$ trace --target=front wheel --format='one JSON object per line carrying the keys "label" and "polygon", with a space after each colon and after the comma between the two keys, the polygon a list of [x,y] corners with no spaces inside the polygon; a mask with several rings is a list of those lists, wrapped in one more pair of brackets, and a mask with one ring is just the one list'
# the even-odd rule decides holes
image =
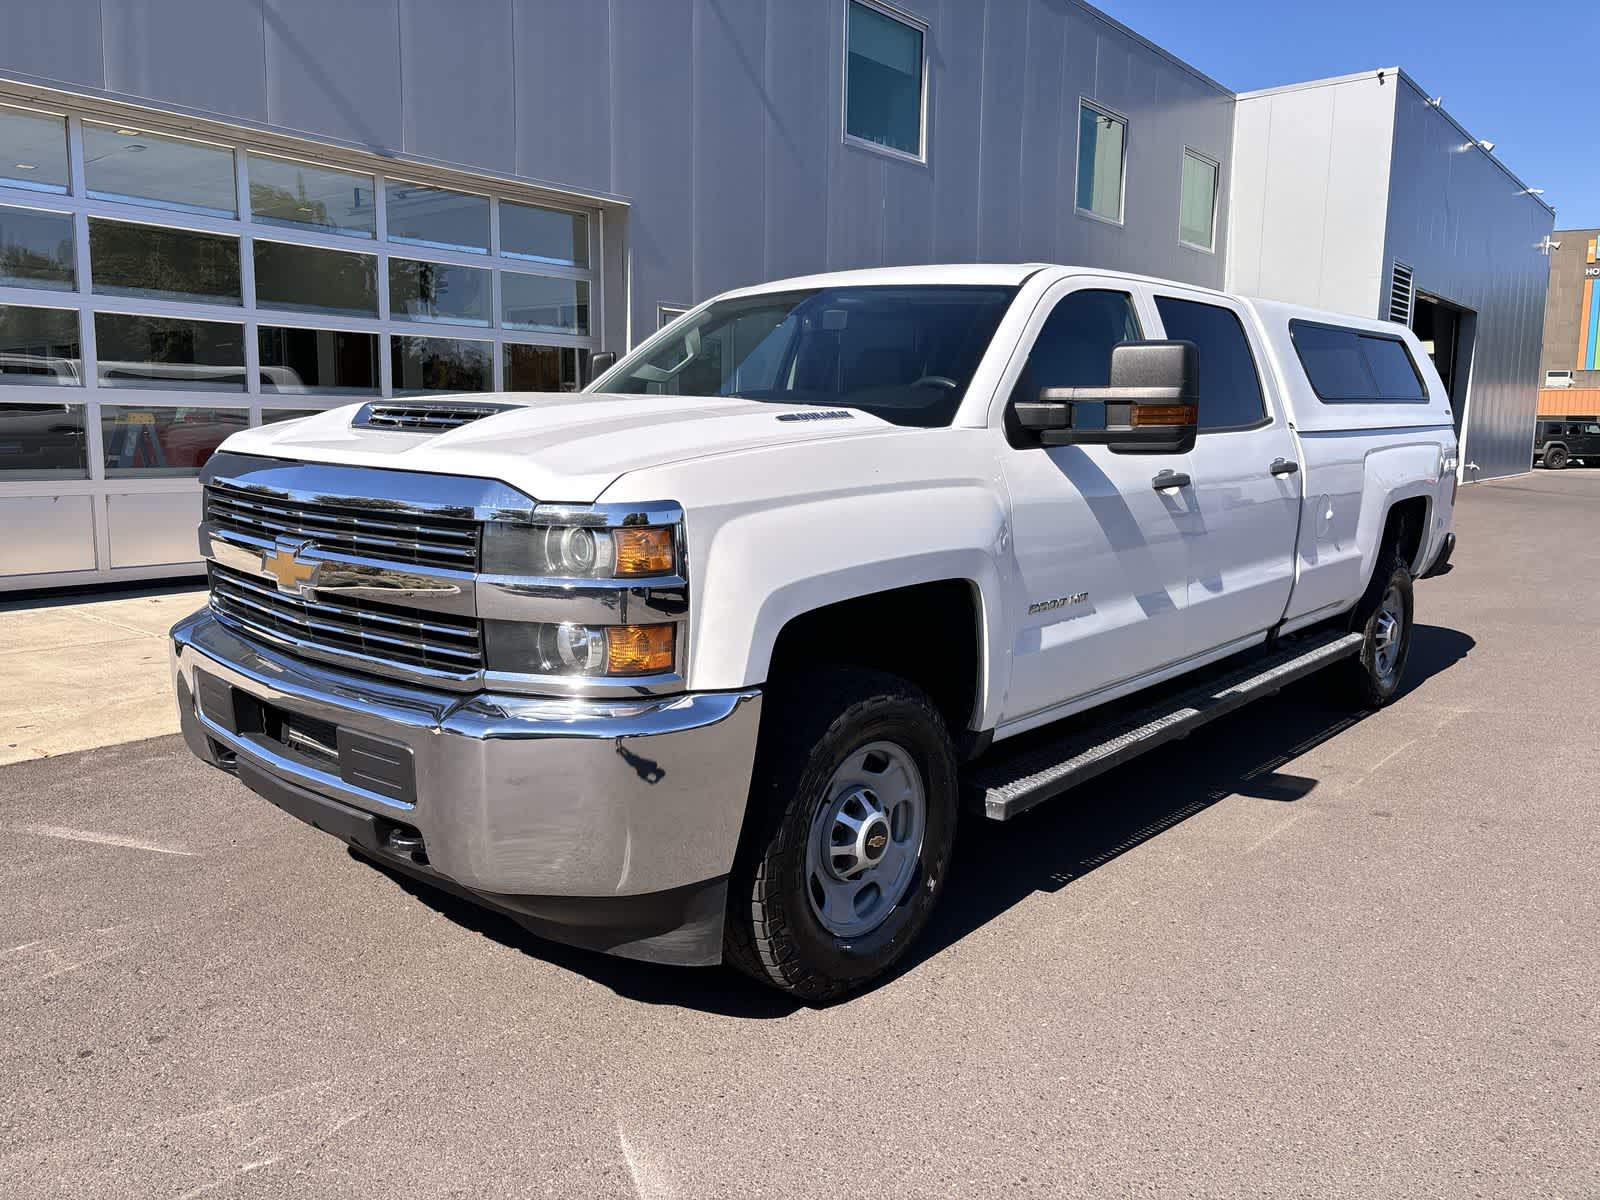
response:
{"label": "front wheel", "polygon": [[902,679],[872,670],[819,669],[776,685],[768,698],[746,826],[730,883],[725,940],[725,960],[753,978],[813,1002],[828,1001],[864,986],[891,969],[923,930],[944,883],[954,841],[957,798],[955,757],[943,719],[926,694]]}

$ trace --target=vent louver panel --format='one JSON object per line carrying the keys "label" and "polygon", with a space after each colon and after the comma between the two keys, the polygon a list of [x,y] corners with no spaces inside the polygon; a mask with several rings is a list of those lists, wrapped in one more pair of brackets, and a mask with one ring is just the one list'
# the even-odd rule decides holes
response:
{"label": "vent louver panel", "polygon": [[503,404],[439,403],[395,403],[367,403],[358,412],[351,424],[356,427],[412,432],[443,432],[506,410],[513,406]]}
{"label": "vent louver panel", "polygon": [[1413,271],[1411,267],[1397,261],[1392,265],[1391,289],[1388,318],[1392,321],[1409,327],[1411,323],[1414,299]]}

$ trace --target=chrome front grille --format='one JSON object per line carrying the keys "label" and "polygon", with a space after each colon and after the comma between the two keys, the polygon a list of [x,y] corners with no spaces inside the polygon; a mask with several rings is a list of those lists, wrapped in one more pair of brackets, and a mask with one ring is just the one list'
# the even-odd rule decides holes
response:
{"label": "chrome front grille", "polygon": [[363,600],[314,595],[315,599],[280,591],[273,582],[214,562],[208,564],[212,607],[221,618],[267,640],[299,650],[365,661],[366,666],[382,671],[387,664],[462,678],[473,676],[483,669],[482,625],[476,618],[410,609]]}
{"label": "chrome front grille", "polygon": [[280,499],[218,481],[206,486],[206,525],[224,538],[233,533],[268,542],[285,539],[304,542],[311,550],[362,557],[397,564],[473,571],[477,568],[480,527],[476,521],[438,516],[393,515],[376,503],[321,503]]}
{"label": "chrome front grille", "polygon": [[440,432],[455,428],[508,409],[511,405],[486,403],[371,403],[363,405],[352,422],[352,426],[412,432]]}

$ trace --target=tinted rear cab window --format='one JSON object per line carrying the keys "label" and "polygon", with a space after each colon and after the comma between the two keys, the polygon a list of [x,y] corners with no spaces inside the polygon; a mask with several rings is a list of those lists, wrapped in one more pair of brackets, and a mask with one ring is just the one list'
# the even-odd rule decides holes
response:
{"label": "tinted rear cab window", "polygon": [[1400,339],[1366,331],[1301,321],[1290,321],[1290,328],[1297,355],[1318,397],[1325,402],[1383,403],[1388,402],[1425,403],[1429,396],[1407,345]]}
{"label": "tinted rear cab window", "polygon": [[1160,296],[1155,301],[1167,339],[1192,341],[1199,350],[1200,431],[1243,428],[1261,424],[1266,414],[1257,368],[1239,317],[1230,309],[1217,305]]}

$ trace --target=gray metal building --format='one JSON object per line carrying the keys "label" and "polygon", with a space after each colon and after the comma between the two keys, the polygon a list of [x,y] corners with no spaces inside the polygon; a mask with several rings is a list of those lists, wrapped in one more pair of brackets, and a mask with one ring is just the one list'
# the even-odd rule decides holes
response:
{"label": "gray metal building", "polygon": [[1244,293],[1409,323],[1429,348],[1450,390],[1462,448],[1464,480],[1472,481],[1530,470],[1548,266],[1545,253],[1555,214],[1492,154],[1493,144],[1476,139],[1402,71],[1389,68],[1238,96],[1234,153],[1234,205],[1228,253],[1228,286]]}
{"label": "gray metal building", "polygon": [[[1409,101],[1351,124],[1334,114],[1342,156],[1292,222],[1298,157],[1245,129],[1264,97],[1241,98],[1094,9],[1071,0],[670,0],[118,0],[0,1],[0,289],[0,526],[0,590],[176,574],[193,568],[198,464],[230,429],[370,394],[575,387],[591,350],[625,349],[678,310],[727,287],[822,269],[933,261],[1070,261],[1308,300],[1365,314],[1387,309],[1392,261],[1410,263],[1420,289],[1476,312],[1468,443],[1485,475],[1527,468],[1539,323],[1515,316],[1542,299],[1543,258],[1530,248],[1549,212],[1527,198],[1501,204],[1508,176],[1482,152],[1445,160],[1431,110],[1413,119]],[[1445,195],[1475,214],[1468,227],[1430,223]],[[1446,173],[1394,170],[1417,147]],[[1539,269],[1538,296],[1522,283],[1524,255]],[[1510,379],[1527,375],[1526,422]]]}

